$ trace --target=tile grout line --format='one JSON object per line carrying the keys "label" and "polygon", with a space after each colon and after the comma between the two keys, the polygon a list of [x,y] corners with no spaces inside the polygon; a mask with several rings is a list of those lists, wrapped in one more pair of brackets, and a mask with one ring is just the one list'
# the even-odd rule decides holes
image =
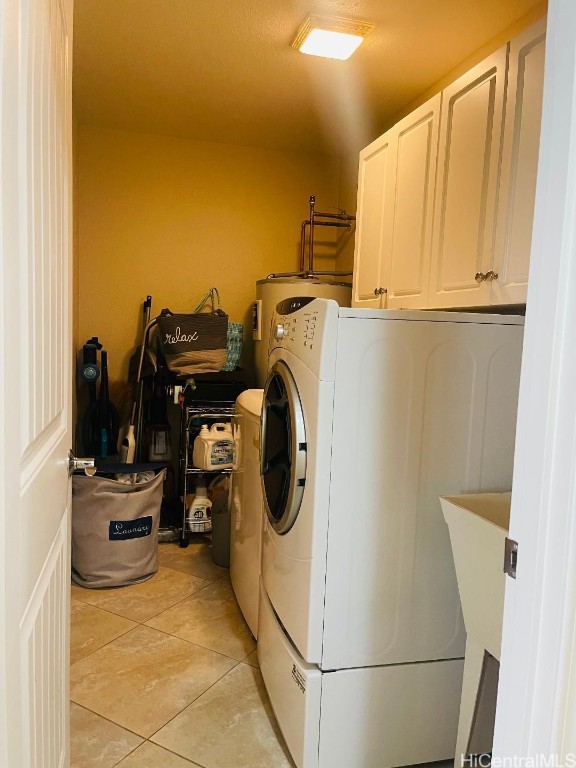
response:
{"label": "tile grout line", "polygon": [[[114,642],[127,634],[135,629],[137,627],[130,627],[118,635],[92,651],[81,658],[73,662],[70,659],[70,670],[77,663],[86,659],[93,655],[95,653],[105,648]],[[144,626],[142,625],[136,625],[139,626]]]}
{"label": "tile grout line", "polygon": [[182,573],[186,575],[196,576],[197,578],[201,578],[205,580],[212,581],[216,581],[226,576],[230,569],[222,566],[216,566],[223,569],[224,573],[218,575],[213,579],[206,579],[202,576],[197,576],[193,573],[187,570],[183,570],[159,563],[159,566],[178,573]]}
{"label": "tile grout line", "polygon": [[[165,724],[149,737],[145,740],[152,744],[166,750],[187,761],[188,761],[188,758],[180,753],[174,751],[168,747],[152,740],[154,737],[187,709],[197,702],[211,690],[214,686],[220,682],[237,667],[245,663],[242,661],[238,661],[232,668],[222,675],[219,679],[214,681],[210,686],[179,712],[168,720]],[[199,766],[199,768],[209,768],[206,766],[199,763],[195,760],[190,760],[192,766]],[[261,674],[260,670],[247,664],[244,665],[254,669]]]}
{"label": "tile grout line", "polygon": [[207,768],[209,767],[195,761],[193,762],[187,758],[172,749],[168,749],[168,747],[161,747],[160,744],[156,744],[148,739],[144,739],[144,741],[125,755],[119,762],[109,768],[117,768],[123,760],[132,755],[144,744],[152,744],[152,746],[170,753],[170,754],[180,758],[194,768]]}
{"label": "tile grout line", "polygon": [[[218,579],[213,582],[209,582],[193,592],[186,595],[177,601],[172,605],[147,618],[145,621],[149,621],[159,616],[166,611],[171,609],[180,604],[188,599],[193,597],[209,587],[210,586],[218,581]],[[200,578],[199,576],[194,578]],[[142,622],[143,624],[146,622]]]}
{"label": "tile grout line", "polygon": [[[103,611],[114,617],[119,617],[132,622],[137,626],[144,627],[158,631],[163,634],[178,640],[182,640],[193,646],[216,653],[225,658],[238,663],[243,662],[254,650],[253,648],[244,658],[239,660],[226,654],[216,650],[173,634],[165,630],[153,627],[146,623],[160,616],[165,612],[171,609],[210,586],[211,583],[215,583],[219,579],[202,587],[195,592],[187,595],[172,605],[153,615],[142,621],[132,619],[120,614],[115,613],[105,608],[101,608],[90,603],[83,603]],[[88,658],[95,653],[107,647],[136,628],[134,625],[123,632],[76,661],[70,664],[70,668],[75,664]]]}
{"label": "tile grout line", "polygon": [[186,757],[175,751],[169,748],[158,744],[147,739],[146,742],[154,746],[164,750],[184,760],[188,763],[194,768],[207,768],[209,767],[195,761],[191,761]]}
{"label": "tile grout line", "polygon": [[[77,598],[82,603],[106,612],[114,616],[126,619],[140,625],[145,625],[145,622],[157,617],[165,611],[170,609],[196,594],[211,585],[210,584],[216,582],[209,582],[201,587],[200,588],[190,593],[188,593],[183,597],[177,599],[176,602],[168,606],[157,613],[150,616],[143,620],[141,620],[129,617],[124,614],[117,613],[109,608],[105,608]],[[193,577],[197,579],[201,577]],[[200,580],[207,581],[202,579]]]}
{"label": "tile grout line", "polygon": [[117,762],[116,762],[113,767],[112,765],[111,768],[117,768],[120,764],[122,762],[136,751],[143,744],[148,740],[144,740],[141,744],[138,745],[133,749],[125,755]]}
{"label": "tile grout line", "polygon": [[[144,624],[143,626],[147,628],[161,633],[177,640],[183,641],[191,646],[214,653],[236,663],[243,663],[243,659],[239,660],[224,653],[200,644],[179,636],[171,634],[170,632]],[[252,650],[245,658],[253,652]]]}
{"label": "tile grout line", "polygon": [[[225,672],[204,690],[189,702],[180,710],[173,715],[154,732],[147,737],[143,736],[99,713],[95,712],[85,705],[72,702],[77,706],[129,733],[134,735],[138,738],[143,740],[130,754],[140,747],[143,743],[148,742],[156,746],[166,750],[186,760],[189,759],[182,755],[162,745],[151,740],[155,736],[165,727],[189,707],[196,702],[242,662],[236,662],[230,669]],[[122,760],[129,756],[125,755]]]}
{"label": "tile grout line", "polygon": [[[157,746],[164,748],[164,746],[155,742],[151,741],[155,736],[171,722],[189,707],[200,699],[218,683],[221,681],[241,663],[239,661],[223,674],[201,693],[197,696],[188,704],[185,707],[172,717],[152,734],[147,739]],[[183,757],[182,755],[178,755]]]}
{"label": "tile grout line", "polygon": [[[256,669],[260,669],[249,664],[245,660],[254,652],[252,651],[241,660],[236,659],[220,652],[197,644],[183,638],[177,637],[167,632],[140,623],[139,626],[159,632],[164,635],[186,643],[191,646],[216,654],[234,663],[231,667],[209,685],[210,686],[200,693],[190,701],[180,710],[171,717],[159,728],[148,737],[143,736],[91,709],[84,704],[80,704],[70,697],[71,702],[91,713],[131,733],[144,740],[148,741],[170,722],[188,707],[195,702],[234,669],[241,664]],[[84,658],[88,657],[112,644],[121,637],[136,629],[136,627],[132,627],[126,632],[97,649]],[[80,659],[77,661],[82,661],[85,659]]]}
{"label": "tile grout line", "polygon": [[[190,593],[178,600],[173,604],[164,609],[158,613],[153,615],[149,617],[143,622],[138,622],[146,626],[145,622],[151,621],[159,616],[163,613],[171,609],[187,600],[192,598],[198,595],[204,590],[222,580],[227,574],[218,578],[213,581],[209,582],[203,586],[196,590]],[[199,576],[194,578],[200,578]]]}
{"label": "tile grout line", "polygon": [[107,607],[103,607],[86,601],[76,595],[71,596],[80,603],[103,611],[109,615],[132,622],[132,626],[80,659],[75,664],[106,648],[138,627],[143,627],[159,632],[165,636],[185,642],[191,647],[203,650],[216,654],[223,659],[232,662],[232,666],[216,679],[204,690],[187,703],[148,737],[143,736],[99,713],[92,710],[86,705],[77,703],[71,699],[75,706],[123,730],[141,740],[137,746],[120,759],[116,766],[135,752],[144,744],[148,743],[180,758],[192,767],[207,768],[201,764],[165,746],[157,743],[152,740],[158,733],[183,712],[197,702],[216,685],[241,664],[255,670],[259,670],[258,666],[249,663],[246,659],[254,653],[253,648],[240,660],[221,652],[171,633],[171,632],[151,626],[147,623],[155,619],[189,599],[199,594],[208,587],[229,577],[229,573],[225,571],[213,579],[208,579],[163,565],[159,566],[172,573],[179,573],[205,582],[202,586],[178,599],[173,604],[142,620],[132,618],[116,612]]}
{"label": "tile grout line", "polygon": [[171,633],[166,630],[151,626],[145,623],[135,622],[136,626],[130,628],[95,649],[85,656],[70,664],[70,667],[88,658],[94,654],[106,648],[120,638],[133,631],[138,627],[142,627],[151,630],[156,631],[166,636],[186,643],[194,647],[214,653],[224,658],[237,663],[244,663],[248,656],[252,654],[255,649],[252,649],[246,656],[239,660],[220,651],[208,647]]}
{"label": "tile grout line", "polygon": [[[211,584],[219,581],[229,575],[229,569],[223,569],[226,571],[212,579],[192,573],[188,571],[179,570],[159,563],[159,569],[161,568],[170,571],[175,574],[180,574],[204,581],[207,583],[195,591],[200,591]],[[75,599],[82,603],[90,605],[93,607],[100,607],[84,599],[79,595],[75,595],[71,593],[71,599]],[[71,580],[71,586],[86,590],[87,593],[99,591],[99,588],[87,588],[82,586]],[[158,571],[149,578],[139,584],[144,584],[151,580],[158,572]],[[121,589],[136,585],[124,585]],[[104,608],[101,610],[108,610]]]}
{"label": "tile grout line", "polygon": [[80,708],[88,712],[125,731],[128,733],[133,735],[142,740],[141,744],[137,745],[137,747],[142,746],[140,745],[149,739],[124,726],[99,713],[95,712],[91,709],[85,705],[79,704],[71,700],[70,700],[75,706]]}
{"label": "tile grout line", "polygon": [[208,768],[208,767],[195,762],[190,761],[182,755],[168,748],[159,745],[153,742],[148,739],[144,739],[141,744],[138,745],[124,756],[116,763],[109,768],[116,768],[126,759],[132,755],[145,744],[150,744],[155,747],[161,749],[182,759],[193,768]]}

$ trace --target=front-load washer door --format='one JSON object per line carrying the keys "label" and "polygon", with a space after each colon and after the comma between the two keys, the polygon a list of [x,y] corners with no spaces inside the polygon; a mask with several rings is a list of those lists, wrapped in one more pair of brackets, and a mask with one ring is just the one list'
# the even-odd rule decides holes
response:
{"label": "front-load washer door", "polygon": [[295,522],[301,505],[306,476],[306,433],[302,405],[296,384],[288,366],[280,359],[271,367],[265,387],[262,416],[261,455],[261,469],[264,503],[268,518],[275,531],[279,534],[286,534]]}

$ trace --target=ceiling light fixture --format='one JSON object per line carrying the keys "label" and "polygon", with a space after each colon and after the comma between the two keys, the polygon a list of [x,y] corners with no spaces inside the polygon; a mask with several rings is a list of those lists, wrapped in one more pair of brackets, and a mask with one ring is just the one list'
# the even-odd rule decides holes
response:
{"label": "ceiling light fixture", "polygon": [[306,54],[341,60],[345,60],[349,58],[375,26],[369,23],[351,19],[315,15],[311,15],[301,26],[291,46]]}

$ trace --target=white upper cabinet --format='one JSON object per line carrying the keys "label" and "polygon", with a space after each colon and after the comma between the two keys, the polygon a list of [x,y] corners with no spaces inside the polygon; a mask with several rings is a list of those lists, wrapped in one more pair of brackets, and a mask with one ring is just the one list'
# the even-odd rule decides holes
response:
{"label": "white upper cabinet", "polygon": [[443,90],[443,95],[435,202],[434,225],[429,296],[427,307],[459,307],[490,304],[491,279],[485,277],[491,270],[494,239],[502,122],[506,79],[507,45]]}
{"label": "white upper cabinet", "polygon": [[354,304],[369,307],[408,308],[454,308],[526,303],[526,297],[538,161],[544,73],[545,20],[529,28],[390,129],[360,153],[356,243],[353,284]]}
{"label": "white upper cabinet", "polygon": [[401,121],[360,153],[358,196],[358,213],[354,273],[354,305],[368,307],[419,307],[426,301],[428,287],[435,175],[441,98],[440,93]]}
{"label": "white upper cabinet", "polygon": [[402,307],[408,308],[421,307],[427,303],[430,263],[434,193],[438,145],[438,134],[442,96],[438,94],[397,124],[392,131],[393,173],[389,180],[388,207],[384,219],[384,249],[389,248],[387,288],[387,307],[392,308]]}
{"label": "white upper cabinet", "polygon": [[510,44],[506,109],[500,179],[499,197],[493,270],[498,276],[491,284],[491,304],[525,303],[526,299],[539,150],[544,74],[544,62],[546,25],[544,19],[512,40]]}
{"label": "white upper cabinet", "polygon": [[374,307],[378,308],[386,306],[386,287],[383,274],[389,267],[383,265],[383,246],[384,213],[386,204],[386,188],[390,173],[389,167],[390,159],[390,134],[385,134],[361,151],[359,161],[359,168],[357,214],[354,267],[352,306]]}

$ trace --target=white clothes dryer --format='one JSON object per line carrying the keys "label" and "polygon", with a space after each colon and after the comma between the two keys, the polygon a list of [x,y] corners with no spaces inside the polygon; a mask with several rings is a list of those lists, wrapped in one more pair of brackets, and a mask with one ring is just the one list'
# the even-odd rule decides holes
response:
{"label": "white clothes dryer", "polygon": [[258,648],[261,670],[279,723],[298,768],[382,768],[454,758],[465,636],[449,539],[438,496],[457,493],[510,490],[524,317],[468,313],[348,309],[326,299],[292,298],[280,303],[273,319],[268,376],[262,413],[261,468],[265,510]]}
{"label": "white clothes dryer", "polygon": [[232,474],[229,497],[229,507],[231,512],[230,561],[230,575],[232,585],[238,604],[255,639],[258,633],[258,617],[261,538],[263,519],[263,502],[260,475],[259,447],[260,443],[260,420],[263,398],[263,389],[250,389],[241,393],[235,402],[235,415],[234,419],[236,431],[239,436],[237,447],[237,464],[240,470]]}

